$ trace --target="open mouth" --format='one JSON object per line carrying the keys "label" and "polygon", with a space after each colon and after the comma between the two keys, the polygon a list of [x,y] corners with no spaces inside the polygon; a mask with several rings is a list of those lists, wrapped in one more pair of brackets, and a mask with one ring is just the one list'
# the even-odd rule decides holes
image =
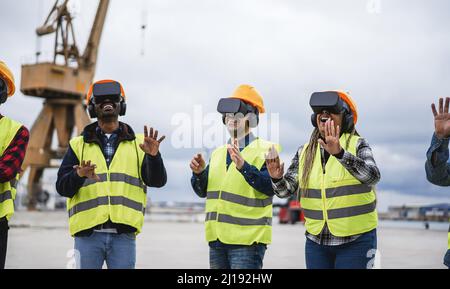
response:
{"label": "open mouth", "polygon": [[324,114],[326,115],[321,115],[319,119],[321,123],[326,123],[330,118],[331,120],[331,116]]}
{"label": "open mouth", "polygon": [[114,110],[114,106],[113,103],[110,103],[106,102],[108,103],[103,103],[101,106],[102,110],[106,112]]}

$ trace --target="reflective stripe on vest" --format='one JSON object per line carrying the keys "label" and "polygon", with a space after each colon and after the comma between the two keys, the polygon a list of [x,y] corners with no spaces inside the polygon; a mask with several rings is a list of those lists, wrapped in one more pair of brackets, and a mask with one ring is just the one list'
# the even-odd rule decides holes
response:
{"label": "reflective stripe on vest", "polygon": [[77,204],[69,210],[69,217],[81,212],[96,208],[103,205],[122,205],[137,211],[144,213],[144,209],[142,204],[140,203],[124,197],[117,196],[115,197],[110,197],[111,201],[110,203],[108,197],[101,197]]}
{"label": "reflective stripe on vest", "polygon": [[[329,188],[325,190],[326,192],[326,198],[331,198],[345,196],[360,194],[371,192],[371,187],[365,184],[357,184],[355,185],[351,185],[333,188]],[[313,198],[320,199],[322,198],[321,190],[317,189],[308,189],[307,193],[307,197],[309,198]]]}
{"label": "reflective stripe on vest", "polygon": [[[138,178],[122,173],[111,173],[110,176],[110,181],[113,182],[123,182],[131,185],[136,186],[146,191],[146,185]],[[96,180],[86,179],[82,186],[82,187],[86,187],[93,184],[97,183],[97,181]],[[103,174],[97,174],[100,180],[99,182],[106,182],[107,180],[107,174],[105,173]]]}
{"label": "reflective stripe on vest", "polygon": [[224,223],[234,224],[244,226],[251,226],[258,225],[265,226],[263,225],[271,226],[272,224],[272,218],[262,217],[264,218],[257,219],[239,218],[228,215],[221,214],[217,214],[217,212],[210,212],[206,214],[205,222],[206,221],[216,221]]}
{"label": "reflective stripe on vest", "polygon": [[74,197],[68,200],[67,205],[69,220],[70,234],[74,235],[78,232],[88,229],[110,220],[114,223],[118,223],[128,225],[136,228],[138,234],[141,231],[144,220],[145,208],[147,203],[146,188],[141,176],[141,169],[145,154],[139,147],[138,144],[143,142],[143,135],[136,135],[136,141],[121,141],[108,168],[100,147],[94,143],[84,143],[83,137],[79,137],[71,140],[70,144],[79,161],[83,160],[90,161],[97,166],[96,171],[99,181],[86,179]]}
{"label": "reflective stripe on vest", "polygon": [[[226,146],[222,146],[214,151],[211,156],[209,167],[206,208],[205,226],[206,230],[206,240],[209,242],[219,240],[223,243],[237,245],[250,245],[254,243],[259,243],[270,244],[272,231],[271,227],[272,223],[272,198],[262,193],[257,191],[246,182],[242,175],[236,168],[235,164],[231,163],[227,169],[226,165],[227,151]],[[266,161],[264,156],[273,144],[259,139],[256,139],[241,151],[242,157],[250,164],[260,169]]]}
{"label": "reflective stripe on vest", "polygon": [[[14,201],[16,193],[16,189],[17,181],[19,176],[17,174],[14,179],[8,182],[0,183],[0,218],[6,217],[9,220],[14,213]],[[6,149],[7,149],[22,126],[23,125],[4,116],[0,118],[0,155],[3,155]]]}
{"label": "reflective stripe on vest", "polygon": [[[343,237],[364,233],[376,228],[378,219],[376,209],[376,200],[374,188],[360,182],[347,171],[334,156],[330,156],[325,166],[325,175],[323,172],[320,148],[318,145],[316,152],[307,188],[301,188],[301,202],[306,221],[305,225],[307,230],[310,234],[319,235],[326,223],[330,231],[334,236]],[[349,153],[356,155],[356,150],[359,137],[355,136],[352,137],[347,148],[347,139],[351,136],[348,134],[343,134],[340,139],[341,146]],[[299,183],[302,187],[302,179],[304,155],[309,144],[305,144],[299,158]]]}
{"label": "reflective stripe on vest", "polygon": [[220,199],[237,204],[238,204],[250,207],[265,207],[271,205],[272,205],[272,198],[261,199],[249,198],[239,195],[223,191],[221,193],[217,191],[207,192],[208,199]]}
{"label": "reflective stripe on vest", "polygon": [[[365,205],[337,209],[333,209],[327,210],[328,219],[334,219],[351,217],[360,215],[370,213],[374,211],[376,207],[376,201]],[[323,220],[323,214],[321,210],[313,210],[303,209],[304,211],[305,217],[312,219],[319,220]]]}
{"label": "reflective stripe on vest", "polygon": [[12,200],[12,195],[11,191],[7,191],[0,194],[0,203],[2,203],[8,200]]}
{"label": "reflective stripe on vest", "polygon": [[12,188],[16,189],[17,187],[18,180],[16,179],[14,179],[10,181],[10,184]]}

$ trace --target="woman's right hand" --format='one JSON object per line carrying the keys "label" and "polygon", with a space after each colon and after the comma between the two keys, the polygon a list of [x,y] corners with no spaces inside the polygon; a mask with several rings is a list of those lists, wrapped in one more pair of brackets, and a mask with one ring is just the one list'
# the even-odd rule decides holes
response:
{"label": "woman's right hand", "polygon": [[277,150],[276,152],[275,146],[273,146],[269,149],[268,154],[265,155],[266,161],[266,166],[270,175],[272,179],[274,179],[278,180],[283,178],[284,172],[284,163],[280,163],[280,159]]}

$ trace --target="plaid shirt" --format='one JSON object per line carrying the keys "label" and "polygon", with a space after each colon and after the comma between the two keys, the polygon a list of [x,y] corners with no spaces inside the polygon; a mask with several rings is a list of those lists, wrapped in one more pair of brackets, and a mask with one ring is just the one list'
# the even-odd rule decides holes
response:
{"label": "plaid shirt", "polygon": [[[372,151],[366,139],[360,138],[357,144],[356,156],[355,156],[345,150],[341,157],[337,159],[354,177],[362,183],[373,186],[380,180],[380,173],[373,157]],[[302,145],[296,153],[288,170],[284,177],[280,181],[273,180],[272,183],[273,188],[276,195],[281,198],[287,198],[297,193],[299,186],[298,176],[299,160],[299,156],[303,149]],[[313,235],[307,232],[306,235],[309,239],[319,244],[331,246],[341,245],[356,240],[360,235],[345,237],[341,237],[333,236],[330,232],[326,224],[319,235]],[[325,150],[321,149],[322,158],[326,158]]]}
{"label": "plaid shirt", "polygon": [[120,131],[120,126],[115,132],[111,133],[109,137],[99,128],[101,127],[96,127],[96,132],[102,142],[102,148],[105,159],[108,166],[109,167],[116,150],[117,141],[118,139],[118,135]]}
{"label": "plaid shirt", "polygon": [[4,152],[0,157],[0,183],[8,182],[14,179],[17,174],[21,172],[21,166],[23,162],[25,155],[28,143],[29,137],[29,132],[23,125],[16,134],[14,138]]}

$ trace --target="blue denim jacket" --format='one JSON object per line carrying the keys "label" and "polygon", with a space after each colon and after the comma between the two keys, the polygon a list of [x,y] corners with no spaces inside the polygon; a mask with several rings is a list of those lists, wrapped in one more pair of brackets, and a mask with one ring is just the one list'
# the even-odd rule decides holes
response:
{"label": "blue denim jacket", "polygon": [[427,160],[425,166],[428,181],[436,185],[441,186],[450,186],[450,172],[449,149],[449,138],[445,139],[438,139],[434,133],[432,140],[431,145],[427,153]]}
{"label": "blue denim jacket", "polygon": [[[450,171],[449,148],[449,138],[445,139],[438,139],[434,133],[432,140],[431,145],[427,153],[427,160],[425,166],[428,181],[436,185],[441,186],[450,186]],[[444,264],[450,268],[450,250],[448,250],[444,258]]]}

